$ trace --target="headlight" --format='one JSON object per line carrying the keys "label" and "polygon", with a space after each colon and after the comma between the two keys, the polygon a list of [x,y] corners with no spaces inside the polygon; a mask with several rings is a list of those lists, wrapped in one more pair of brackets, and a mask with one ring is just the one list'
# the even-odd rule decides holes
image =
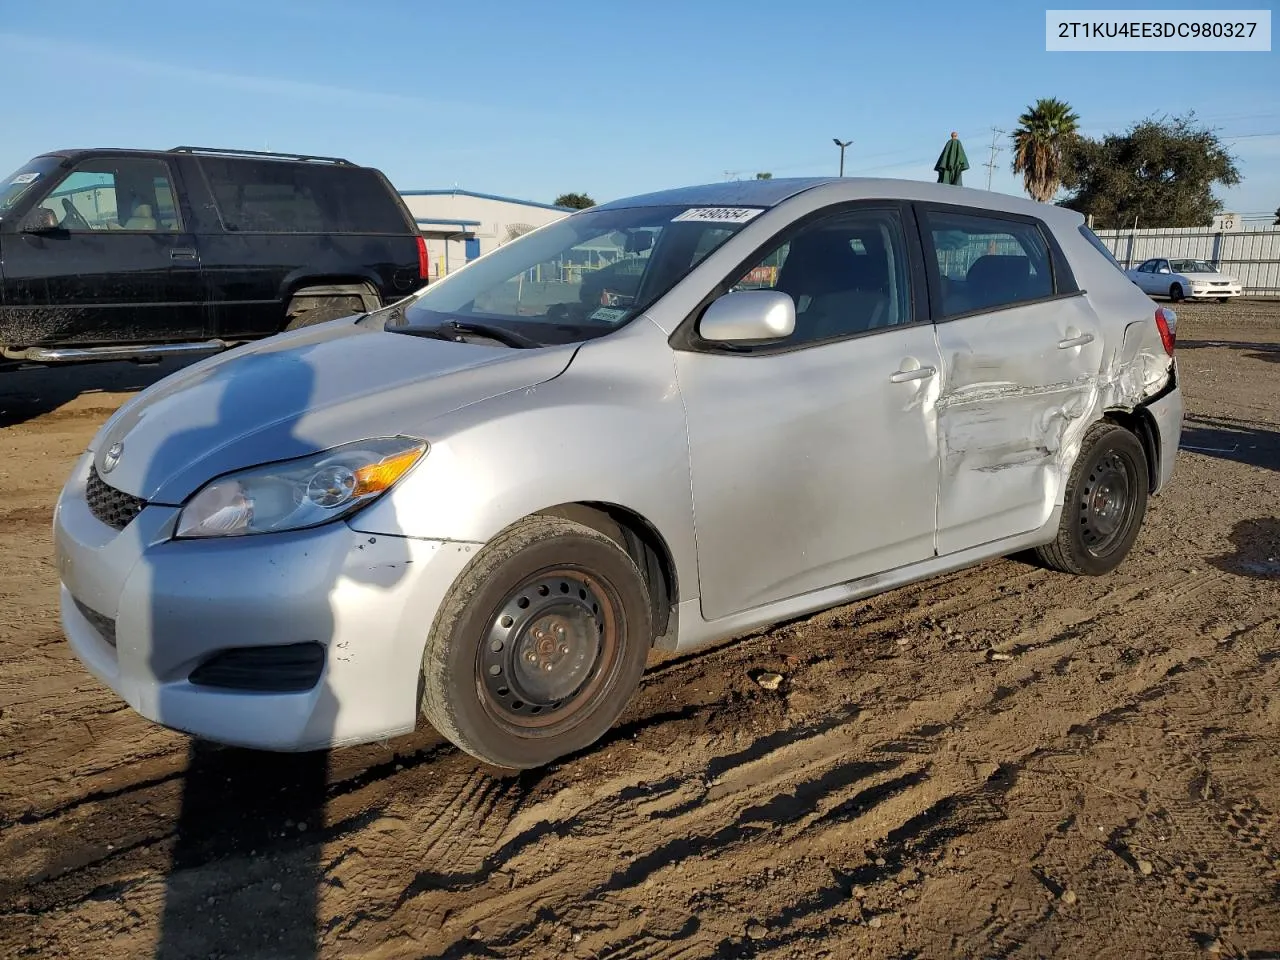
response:
{"label": "headlight", "polygon": [[404,437],[370,439],[337,447],[310,456],[257,467],[220,477],[205,485],[190,498],[179,514],[175,535],[179,538],[228,537],[309,528],[345,516],[382,495],[424,456],[429,446],[423,441]]}

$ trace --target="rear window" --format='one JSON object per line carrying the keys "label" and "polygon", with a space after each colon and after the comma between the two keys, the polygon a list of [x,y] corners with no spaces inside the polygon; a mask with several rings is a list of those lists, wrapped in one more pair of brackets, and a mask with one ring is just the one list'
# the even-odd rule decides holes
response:
{"label": "rear window", "polygon": [[1081,224],[1078,229],[1082,236],[1100,253],[1121,273],[1125,272],[1123,268],[1119,263],[1110,250],[1093,232],[1087,225]]}
{"label": "rear window", "polygon": [[222,158],[200,158],[198,162],[205,175],[224,225],[228,231],[260,233],[332,233],[403,234],[412,233],[399,204],[380,177],[371,170],[346,166],[292,163]]}

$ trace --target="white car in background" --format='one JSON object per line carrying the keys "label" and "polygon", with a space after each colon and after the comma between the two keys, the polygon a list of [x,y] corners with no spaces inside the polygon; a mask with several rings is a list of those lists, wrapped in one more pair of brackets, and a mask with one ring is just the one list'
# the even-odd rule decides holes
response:
{"label": "white car in background", "polygon": [[1238,278],[1219,272],[1213,264],[1203,260],[1153,258],[1125,272],[1141,290],[1151,295],[1167,297],[1175,302],[1185,299],[1218,299],[1220,303],[1242,295],[1242,286]]}

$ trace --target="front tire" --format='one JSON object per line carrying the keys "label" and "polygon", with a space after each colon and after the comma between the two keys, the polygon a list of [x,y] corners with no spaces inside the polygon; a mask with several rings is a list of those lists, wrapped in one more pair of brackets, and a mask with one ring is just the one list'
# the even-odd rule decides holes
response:
{"label": "front tire", "polygon": [[1131,432],[1112,422],[1102,420],[1086,432],[1080,452],[1070,474],[1057,538],[1051,543],[1035,550],[1039,559],[1054,569],[1071,574],[1095,576],[1111,572],[1124,560],[1136,539],[1145,515],[1149,492],[1148,463],[1142,444]]}
{"label": "front tire", "polygon": [[1183,301],[1185,294],[1183,288],[1180,283],[1173,283],[1170,288],[1169,293],[1170,300],[1176,303]]}
{"label": "front tire", "polygon": [[424,650],[422,710],[431,724],[458,747],[487,763],[507,770],[538,767],[594,743],[614,724],[641,679],[652,638],[649,595],[644,580],[630,556],[617,542],[595,529],[558,517],[535,517],[522,522],[499,535],[478,554],[450,590],[440,608]]}

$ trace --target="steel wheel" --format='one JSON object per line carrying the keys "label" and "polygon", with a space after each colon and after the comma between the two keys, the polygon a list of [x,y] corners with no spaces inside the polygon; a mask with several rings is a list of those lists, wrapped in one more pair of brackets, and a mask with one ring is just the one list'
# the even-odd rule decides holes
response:
{"label": "steel wheel", "polygon": [[477,657],[477,680],[486,709],[501,723],[515,728],[538,729],[572,721],[575,714],[587,708],[616,664],[619,647],[616,592],[598,578],[578,570],[560,569],[534,575],[506,594]]}
{"label": "steel wheel", "polygon": [[489,764],[506,769],[529,769],[585,748],[605,734],[624,709],[643,672],[652,641],[651,604],[646,581],[622,543],[600,530],[557,516],[535,516],[518,522],[492,539],[463,570],[440,605],[423,653],[422,710],[433,726],[456,745]]}
{"label": "steel wheel", "polygon": [[1136,465],[1116,450],[1111,450],[1098,461],[1081,489],[1081,498],[1078,504],[1078,514],[1083,544],[1091,555],[1101,558],[1107,556],[1128,531],[1135,505],[1133,493],[1137,484]]}

